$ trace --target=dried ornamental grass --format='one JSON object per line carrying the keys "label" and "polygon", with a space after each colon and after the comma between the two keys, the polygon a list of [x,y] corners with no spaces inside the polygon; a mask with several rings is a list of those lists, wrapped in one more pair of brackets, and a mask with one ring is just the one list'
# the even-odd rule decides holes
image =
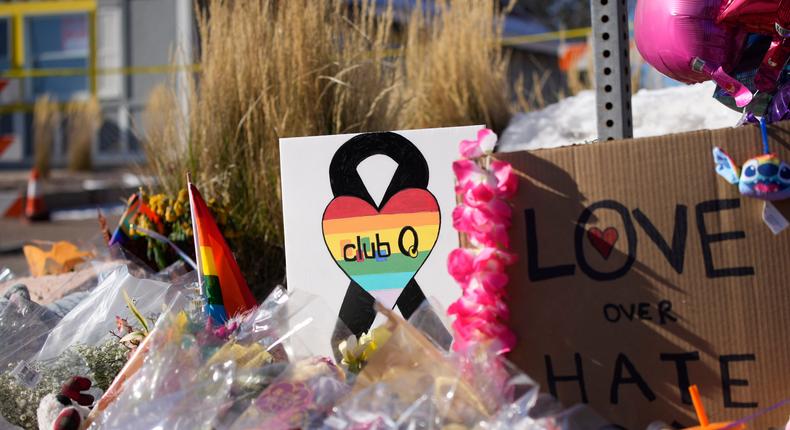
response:
{"label": "dried ornamental grass", "polygon": [[501,130],[511,115],[507,86],[507,60],[500,53],[501,19],[492,3],[467,0],[440,3],[438,15],[418,5],[408,26],[396,34],[391,5],[376,11],[376,0],[362,0],[350,6],[343,0],[225,2],[210,0],[199,14],[201,69],[195,81],[189,82],[185,105],[170,88],[160,88],[153,92],[146,115],[146,149],[149,162],[167,192],[174,193],[182,186],[187,169],[205,193],[227,203],[240,234],[232,243],[241,267],[259,297],[283,277],[283,237],[278,138],[284,137],[487,123]]}
{"label": "dried ornamental grass", "polygon": [[36,99],[33,112],[33,135],[34,165],[43,179],[49,177],[51,166],[51,162],[55,135],[60,124],[60,112],[57,103],[46,94]]}
{"label": "dried ornamental grass", "polygon": [[96,134],[101,120],[100,116],[101,112],[99,102],[94,98],[83,101],[75,101],[68,104],[65,109],[67,118],[65,136],[67,144],[67,167],[73,171],[84,171],[92,169],[92,149]]}
{"label": "dried ornamental grass", "polygon": [[501,47],[504,18],[493,2],[482,2],[478,0],[438,0],[434,3],[435,13],[426,12],[419,1],[412,11],[403,46],[404,93],[400,95],[405,104],[399,124],[403,128],[418,128],[478,124],[484,124],[498,132],[505,128],[512,114],[508,88],[508,62]]}

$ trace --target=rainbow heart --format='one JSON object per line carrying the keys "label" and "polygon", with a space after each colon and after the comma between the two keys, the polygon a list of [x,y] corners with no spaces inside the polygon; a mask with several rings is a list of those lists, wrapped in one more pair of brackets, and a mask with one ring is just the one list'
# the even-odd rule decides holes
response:
{"label": "rainbow heart", "polygon": [[392,196],[379,211],[365,200],[351,196],[338,196],[331,201],[324,212],[322,225],[325,243],[334,260],[347,276],[386,305],[392,306],[400,293],[423,265],[437,241],[440,227],[440,211],[435,197],[425,189],[408,188],[401,191]]}

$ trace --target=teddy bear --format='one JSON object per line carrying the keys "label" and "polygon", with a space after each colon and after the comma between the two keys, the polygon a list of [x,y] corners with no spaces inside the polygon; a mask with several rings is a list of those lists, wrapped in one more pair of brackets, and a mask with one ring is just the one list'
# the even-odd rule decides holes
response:
{"label": "teddy bear", "polygon": [[73,376],[61,388],[60,392],[47,394],[40,402],[37,412],[38,425],[40,430],[78,430],[87,417],[94,402],[94,396],[82,392],[91,389],[92,382],[87,378],[79,376]]}

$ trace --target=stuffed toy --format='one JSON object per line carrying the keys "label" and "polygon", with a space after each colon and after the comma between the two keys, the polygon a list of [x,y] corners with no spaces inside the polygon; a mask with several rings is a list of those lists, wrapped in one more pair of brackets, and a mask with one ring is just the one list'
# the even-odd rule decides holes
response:
{"label": "stuffed toy", "polygon": [[774,154],[764,154],[750,159],[745,162],[740,170],[735,164],[731,157],[718,147],[713,147],[713,153],[714,161],[716,165],[716,172],[730,183],[738,186],[739,190],[742,195],[770,201],[781,200],[790,197],[790,167]]}
{"label": "stuffed toy", "polygon": [[37,411],[37,419],[40,430],[79,430],[90,412],[90,407],[94,402],[94,396],[82,392],[90,389],[92,384],[90,380],[84,377],[74,376],[65,383],[58,394],[51,393],[42,398]]}
{"label": "stuffed toy", "polygon": [[769,201],[783,200],[790,197],[790,166],[781,160],[774,154],[770,152],[766,118],[762,117],[759,122],[762,136],[763,154],[749,159],[743,165],[740,171],[730,156],[717,146],[712,149],[716,172],[731,184],[737,185],[741,194],[746,196]]}

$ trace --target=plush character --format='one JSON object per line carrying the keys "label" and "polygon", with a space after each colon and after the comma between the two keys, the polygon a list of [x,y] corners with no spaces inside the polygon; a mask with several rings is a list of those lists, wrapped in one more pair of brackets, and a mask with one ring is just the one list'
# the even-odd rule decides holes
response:
{"label": "plush character", "polygon": [[737,185],[741,194],[747,196],[770,201],[780,200],[790,197],[790,166],[781,160],[774,154],[764,154],[750,159],[746,161],[740,171],[730,156],[718,147],[713,147],[713,155],[716,172],[731,184]]}
{"label": "plush character", "polygon": [[90,389],[92,382],[87,378],[75,376],[69,379],[62,387],[59,394],[51,393],[46,395],[41,401],[37,410],[37,419],[40,430],[78,430],[87,417],[94,402],[94,396],[82,392]]}

